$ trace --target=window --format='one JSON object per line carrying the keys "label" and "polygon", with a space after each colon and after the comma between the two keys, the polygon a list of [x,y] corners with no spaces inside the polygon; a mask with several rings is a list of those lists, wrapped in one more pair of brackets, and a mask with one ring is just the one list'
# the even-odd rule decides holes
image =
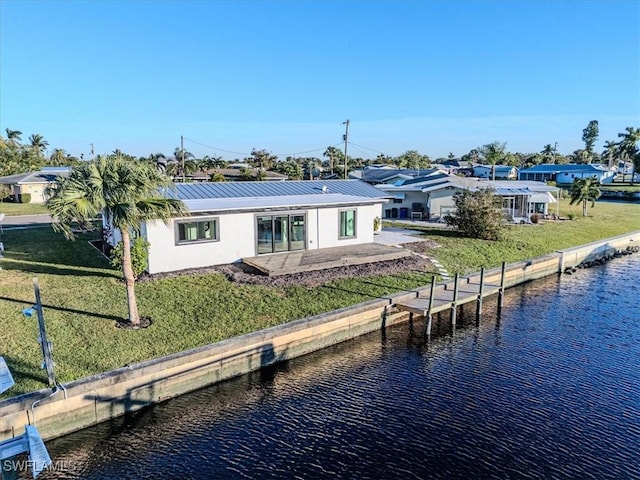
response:
{"label": "window", "polygon": [[345,210],[340,212],[339,238],[352,238],[356,236],[356,210]]}
{"label": "window", "polygon": [[218,218],[210,219],[195,221],[185,221],[177,223],[176,243],[181,244],[201,242],[205,242],[218,241]]}

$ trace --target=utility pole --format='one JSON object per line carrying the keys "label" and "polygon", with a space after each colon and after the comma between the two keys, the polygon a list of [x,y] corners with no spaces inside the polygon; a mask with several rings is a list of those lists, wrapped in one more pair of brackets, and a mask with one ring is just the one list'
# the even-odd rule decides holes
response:
{"label": "utility pole", "polygon": [[350,122],[348,118],[342,125],[346,125],[346,131],[343,137],[344,141],[344,157],[345,155],[344,164],[344,179],[348,179],[347,172],[347,167],[348,163],[347,150],[348,142],[349,124]]}
{"label": "utility pole", "polygon": [[183,137],[181,134],[181,159],[182,179],[182,183],[185,183],[185,169],[184,150]]}

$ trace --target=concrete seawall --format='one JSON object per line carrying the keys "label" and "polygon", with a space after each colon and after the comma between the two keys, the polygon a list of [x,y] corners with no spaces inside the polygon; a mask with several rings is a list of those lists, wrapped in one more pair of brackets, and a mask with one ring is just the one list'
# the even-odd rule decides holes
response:
{"label": "concrete seawall", "polygon": [[[429,287],[402,292],[330,312],[302,319],[198,348],[135,364],[67,383],[52,394],[52,390],[45,389],[0,401],[0,440],[22,434],[26,424],[36,424],[44,439],[57,437],[87,427],[164,400],[292,358],[325,348],[406,320],[409,314],[395,310],[394,303],[417,297]],[[640,245],[640,231],[557,252],[534,259],[511,264],[506,268],[505,285],[509,287],[561,272],[582,262],[606,255],[617,249]],[[500,275],[500,268],[485,272],[487,281]]]}

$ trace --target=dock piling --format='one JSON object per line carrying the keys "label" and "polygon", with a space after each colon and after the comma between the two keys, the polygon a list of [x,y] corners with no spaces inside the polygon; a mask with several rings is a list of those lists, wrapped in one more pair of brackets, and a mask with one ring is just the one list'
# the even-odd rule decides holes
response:
{"label": "dock piling", "polygon": [[484,285],[484,281],[485,271],[483,266],[480,271],[480,281],[478,298],[477,303],[476,319],[476,323],[479,324],[482,315],[483,307]]}
{"label": "dock piling", "polygon": [[505,279],[506,267],[506,262],[502,262],[500,285],[498,296],[498,308],[500,309],[503,307],[504,301]]}
{"label": "dock piling", "polygon": [[456,273],[454,279],[454,285],[453,298],[451,306],[451,320],[452,328],[455,329],[456,324],[457,308],[457,304],[459,285],[459,275],[460,274]]}

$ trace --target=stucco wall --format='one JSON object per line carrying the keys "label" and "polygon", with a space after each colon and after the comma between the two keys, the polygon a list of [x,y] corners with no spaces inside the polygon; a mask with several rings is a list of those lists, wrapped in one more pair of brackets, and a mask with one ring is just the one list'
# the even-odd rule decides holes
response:
{"label": "stucco wall", "polygon": [[[146,237],[150,244],[148,270],[150,274],[238,262],[243,258],[257,256],[256,239],[256,215],[274,215],[279,212],[266,212],[262,214],[249,212],[196,217],[189,217],[193,220],[203,220],[207,218],[217,218],[218,224],[219,240],[214,242],[192,243],[176,245],[175,232],[175,222],[182,219],[172,220],[167,227],[162,221],[149,222],[146,226]],[[377,216],[381,216],[381,204],[338,208],[325,208],[287,211],[282,214],[301,213],[306,214],[306,249],[314,249],[374,242],[373,219]],[[347,209],[357,209],[356,225],[357,233],[355,238],[339,239],[339,211]]]}
{"label": "stucco wall", "polygon": [[148,222],[146,229],[147,239],[150,243],[148,272],[152,274],[191,268],[198,268],[221,264],[237,262],[244,256],[254,256],[256,251],[255,240],[255,213],[236,213],[225,215],[213,215],[209,217],[190,217],[191,220],[203,220],[207,218],[218,218],[219,241],[176,245],[175,228],[175,219],[167,225],[160,221]]}
{"label": "stucco wall", "polygon": [[30,203],[45,203],[44,192],[47,186],[46,184],[24,184],[22,185],[15,185],[14,190],[14,194],[30,194],[31,198]]}

